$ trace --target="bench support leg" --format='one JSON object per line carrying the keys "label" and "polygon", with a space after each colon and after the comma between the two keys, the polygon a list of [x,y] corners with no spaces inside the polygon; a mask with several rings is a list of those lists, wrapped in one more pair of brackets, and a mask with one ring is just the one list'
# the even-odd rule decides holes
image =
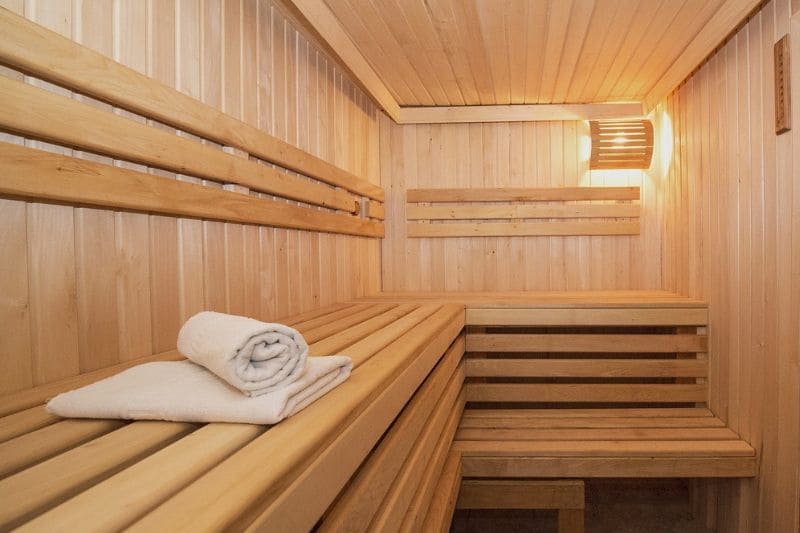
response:
{"label": "bench support leg", "polygon": [[561,509],[558,513],[558,529],[559,533],[584,533],[584,509]]}

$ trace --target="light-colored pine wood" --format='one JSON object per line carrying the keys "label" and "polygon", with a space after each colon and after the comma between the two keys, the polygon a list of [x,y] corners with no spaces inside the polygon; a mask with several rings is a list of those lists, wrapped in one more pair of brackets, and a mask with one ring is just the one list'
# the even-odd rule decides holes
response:
{"label": "light-colored pine wood", "polygon": [[659,478],[668,477],[707,477],[711,478],[754,477],[757,471],[757,462],[755,457],[695,457],[687,455],[675,457],[562,457],[554,456],[538,457],[484,457],[462,456],[462,475],[473,477],[551,477],[562,478],[566,476],[575,478],[614,477]]}
{"label": "light-colored pine wood", "polygon": [[[379,199],[383,198],[381,190],[350,173],[242,122],[231,116],[214,109],[91,50],[80,46],[52,32],[35,25],[5,9],[0,14],[0,20],[5,34],[9,36],[0,50],[0,59],[3,63],[82,91],[92,96],[109,101],[131,110],[227,145],[231,145],[275,163],[338,186]],[[121,83],[126,91],[119,91]]]}
{"label": "light-colored pine wood", "polygon": [[[604,378],[633,377],[702,377],[708,375],[708,362],[688,359],[684,360],[601,359],[567,359],[563,360],[553,359],[528,360],[506,359],[476,359],[467,359],[466,367],[468,377],[600,377]],[[481,351],[479,347],[473,346],[469,351]],[[517,351],[531,351],[523,348]]]}
{"label": "light-colored pine wood", "polygon": [[[481,416],[482,408],[463,418],[459,426],[464,429],[481,428],[511,428],[515,429],[524,428],[554,429],[563,428],[694,428],[698,427],[709,428],[719,428],[724,427],[725,423],[716,417],[708,416],[662,417],[642,417],[638,418],[614,417],[603,417],[605,409],[595,409],[596,413],[587,412],[585,417],[579,417],[558,419],[554,417],[544,417],[532,415],[525,417],[519,416],[497,417]],[[554,410],[554,415],[566,410]],[[656,411],[661,409],[652,409]]]}
{"label": "light-colored pine wood", "polygon": [[[1,66],[5,77],[56,93],[62,99],[72,93],[36,78],[55,80],[84,92],[72,98],[105,114],[112,113],[187,142],[202,142],[218,152],[232,148],[374,200],[382,198],[378,169],[378,110],[330,58],[309,41],[272,1],[245,2],[237,15],[236,2],[224,7],[228,22],[222,29],[223,2],[108,3],[32,0],[26,4],[7,2],[1,16],[4,32],[3,52],[26,62],[30,77]],[[25,255],[3,266],[7,298],[0,303],[0,315],[9,327],[1,342],[9,343],[0,380],[0,395],[74,375],[81,370],[132,360],[173,348],[179,326],[191,315],[204,309],[237,311],[266,321],[377,291],[381,282],[376,276],[380,243],[349,237],[330,237],[308,232],[293,232],[293,246],[281,246],[277,230],[235,223],[206,222],[188,218],[154,217],[137,212],[108,209],[88,220],[80,208],[5,199],[3,244]],[[188,183],[200,183],[192,175],[167,172],[3,133],[3,141]],[[113,235],[113,243],[100,243],[97,253],[110,262],[106,275],[85,275],[85,237]],[[96,320],[100,316],[108,327],[97,340],[117,349],[91,351],[88,336]],[[57,364],[44,364],[51,339],[61,348]],[[288,276],[289,264],[300,274]],[[291,42],[296,54],[281,46]],[[46,227],[52,220],[57,232]]]}
{"label": "light-colored pine wood", "polygon": [[[303,202],[353,213],[357,208],[355,196],[347,192],[276,171],[269,167],[169,133],[44,90],[3,77],[0,81],[0,110],[2,114],[1,127],[22,135],[85,149],[105,155],[225,183],[233,183],[263,192]],[[92,123],[91,136],[74,128],[75,123]],[[31,120],[31,114],[42,117],[52,117],[48,120]]]}
{"label": "light-colored pine wood", "polygon": [[606,118],[638,117],[642,115],[641,103],[636,102],[628,103],[566,104],[512,105],[497,105],[465,106],[401,107],[396,122],[400,124],[439,123],[502,122],[551,121],[572,120],[596,120]]}
{"label": "light-colored pine wood", "polygon": [[[437,451],[443,452],[450,447],[463,407],[463,393],[458,383],[462,378],[457,376],[451,382],[424,428],[419,434],[419,439],[395,478],[389,491],[370,523],[370,528],[377,530],[415,530],[410,526],[403,526],[408,511],[414,513],[411,507],[418,491],[425,490],[425,478],[428,471],[435,468]],[[420,521],[424,518],[426,509],[421,512]]]}
{"label": "light-colored pine wood", "polygon": [[61,419],[60,418],[47,412],[43,406],[36,406],[0,418],[0,442],[2,442],[56,422]]}
{"label": "light-colored pine wood", "polygon": [[[0,193],[64,202],[90,204],[106,207],[158,212],[167,214],[322,231],[340,230],[346,233],[377,236],[381,233],[381,224],[352,216],[335,214],[279,202],[161,178],[110,166],[18,147],[5,143],[0,146],[5,177],[0,184]],[[34,176],[36,179],[22,179],[21,176]]]}
{"label": "light-colored pine wood", "polygon": [[797,448],[784,444],[797,439],[800,373],[792,362],[797,360],[797,276],[790,273],[796,264],[798,229],[789,213],[797,210],[797,136],[792,132],[777,136],[774,132],[774,105],[773,48],[776,41],[791,31],[792,2],[780,1],[767,3],[671,95],[660,102],[653,116],[673,121],[673,164],[663,175],[672,184],[665,192],[664,252],[662,266],[667,273],[665,288],[709,300],[710,407],[757,450],[760,463],[758,480],[721,484],[716,494],[705,495],[710,504],[709,513],[719,531],[791,531],[798,527],[798,501],[786,494],[797,494]]}
{"label": "light-colored pine wood", "polygon": [[468,401],[487,402],[646,402],[666,403],[687,402],[704,402],[707,398],[707,384],[625,384],[621,385],[607,384],[590,385],[578,384],[500,384],[469,383],[465,386]]}
{"label": "light-colored pine wood", "polygon": [[430,460],[425,469],[414,496],[409,505],[400,528],[401,531],[408,532],[418,531],[423,527],[438,485],[438,481],[443,474],[443,470],[448,458],[454,435],[454,431],[457,426],[465,404],[463,395],[460,395],[452,409],[451,416],[440,436]]}
{"label": "light-colored pine wood", "polygon": [[504,188],[480,188],[458,189],[445,188],[429,189],[408,189],[406,193],[408,203],[427,202],[489,202],[512,201],[569,201],[592,200],[637,200],[640,196],[639,187],[561,187],[539,188]]}
{"label": "light-colored pine wood", "polygon": [[[342,454],[348,449],[348,459],[360,463],[388,424],[401,409],[409,395],[429,372],[446,348],[437,342],[446,340],[447,346],[463,327],[463,309],[458,306],[445,306],[425,322],[383,349],[378,356],[371,358],[354,372],[355,376],[329,393],[324,403],[315,403],[305,409],[301,416],[292,417],[271,429],[267,438],[258,438],[227,461],[224,469],[215,469],[166,502],[135,525],[134,529],[147,529],[149,524],[157,524],[161,527],[187,526],[191,522],[207,526],[228,524],[241,519],[249,501],[241,491],[253,492],[267,507],[257,520],[271,523],[275,520],[300,520],[313,524],[317,519],[316,513],[272,513],[270,509],[281,508],[286,504],[299,505],[306,509],[313,503],[321,514],[349,477],[349,471],[340,471],[340,476],[330,478],[326,484],[314,483],[307,485],[302,484],[295,490],[272,495],[279,499],[272,504],[263,501],[261,487],[284,488],[293,481],[287,475],[299,461],[305,462],[321,451],[319,445],[331,432],[344,430],[343,424],[358,417],[387,385],[402,375],[401,370],[411,364],[410,359],[427,345],[427,363],[419,365],[399,388],[390,387],[396,407],[385,411],[373,407],[376,419],[366,418],[372,428],[374,440],[349,439],[341,445]],[[279,452],[285,459],[280,462],[273,461],[256,470],[252,468],[252,461],[267,456],[276,457]],[[319,496],[324,489],[326,496],[317,500],[292,497],[309,490]],[[344,456],[338,458],[325,456],[325,471],[343,460]],[[212,494],[219,504],[212,507],[201,504]],[[241,484],[242,474],[246,474],[250,480],[246,487]],[[430,338],[438,334],[436,343],[430,344]],[[303,420],[314,420],[312,429]],[[237,486],[236,492],[228,489]]]}
{"label": "light-colored pine wood", "polygon": [[0,524],[5,528],[20,524],[37,512],[60,503],[89,485],[167,445],[196,428],[192,424],[155,421],[140,421],[125,426],[0,481],[0,494],[5,504],[0,511]]}
{"label": "light-colored pine wood", "polygon": [[[655,455],[662,457],[754,457],[754,449],[742,440],[717,440],[707,441],[697,440],[679,441],[638,440],[626,441],[554,441],[491,441],[487,442],[467,441],[457,441],[454,445],[454,449],[461,452],[465,458],[472,455],[495,456],[537,456],[560,457],[576,456],[587,457],[651,457]],[[464,476],[471,476],[465,469]]]}
{"label": "light-colored pine wood", "polygon": [[423,531],[442,533],[449,531],[453,514],[455,510],[461,483],[461,455],[451,450],[448,455],[437,484],[426,516],[422,526]]}
{"label": "light-colored pine wood", "polygon": [[65,420],[15,438],[0,444],[0,477],[7,476],[65,450],[119,428],[124,425],[124,421],[114,420],[90,420]]}
{"label": "light-colored pine wood", "polygon": [[485,326],[534,326],[538,325],[561,326],[587,326],[591,325],[604,326],[650,326],[667,325],[671,326],[686,325],[705,325],[708,320],[707,309],[605,309],[601,308],[589,309],[578,308],[570,309],[540,309],[532,308],[504,309],[470,308],[466,311],[466,321],[468,325]]}
{"label": "light-colored pine wood", "polygon": [[732,31],[743,20],[760,4],[757,0],[728,0],[722,4],[714,15],[700,31],[692,37],[680,54],[672,63],[668,70],[662,74],[649,90],[644,100],[647,108],[652,109],[661,99],[665,97],[696,68],[699,63],[709,55]]}
{"label": "light-colored pine wood", "polygon": [[359,469],[346,488],[327,512],[320,526],[320,531],[340,531],[344,529],[365,529],[370,523],[375,512],[378,508],[419,436],[422,429],[444,393],[445,389],[463,354],[463,339],[459,339],[450,348],[433,372],[393,424],[376,449]]}
{"label": "light-colored pine wood", "polygon": [[463,509],[585,509],[584,490],[584,482],[579,480],[515,480],[469,479],[463,481],[456,508]]}
{"label": "light-colored pine wood", "polygon": [[691,428],[671,427],[669,428],[599,428],[585,429],[581,428],[535,429],[480,428],[476,429],[460,429],[456,437],[460,441],[530,440],[542,441],[551,440],[572,440],[581,441],[604,440],[608,441],[649,440],[667,441],[674,440],[736,440],[738,435],[726,427],[704,428]]}
{"label": "light-colored pine wood", "polygon": [[340,22],[328,6],[304,0],[291,0],[291,4],[297,11],[299,15],[313,31],[319,34],[332,52],[347,69],[354,74],[359,82],[390,117],[396,119],[399,115],[399,107],[397,102],[389,92],[385,85],[355,45],[342,26]]}
{"label": "light-colored pine wood", "polygon": [[407,234],[409,238],[420,237],[432,237],[436,238],[449,237],[535,236],[563,236],[586,235],[637,235],[640,231],[640,225],[638,221],[631,222],[559,222],[517,223],[513,222],[503,223],[492,223],[488,222],[432,224],[411,222],[407,224]]}
{"label": "light-colored pine wood", "polygon": [[561,206],[514,205],[444,206],[430,206],[408,205],[406,209],[406,220],[443,220],[476,219],[518,219],[541,218],[623,218],[638,217],[640,210],[639,205],[629,204],[605,205],[585,205],[572,204]]}
{"label": "light-colored pine wood", "polygon": [[643,335],[631,334],[511,334],[494,333],[490,334],[467,334],[467,351],[524,352],[576,352],[587,351],[596,353],[600,352],[621,353],[627,352],[692,353],[707,351],[707,336],[687,334],[666,335],[662,334]]}
{"label": "light-colored pine wood", "polygon": [[[94,528],[119,529],[124,527],[230,455],[263,432],[263,427],[244,424],[209,424],[103,481],[25,524],[21,529],[31,531],[61,527],[73,529]],[[107,509],[105,513],[87,513],[86,509]]]}
{"label": "light-colored pine wood", "polygon": [[[370,65],[400,106],[460,106],[620,101],[641,98],[698,35],[720,26],[732,30],[747,13],[736,18],[725,16],[727,5],[723,0],[698,3],[632,1],[598,8],[594,2],[547,5],[507,2],[500,5],[439,0],[420,6],[388,6],[382,1],[369,2],[365,5],[341,0],[329,2],[324,18],[316,17],[311,24],[334,49],[347,45],[349,59],[361,65]],[[704,52],[694,59],[693,68],[719,43],[724,33],[716,41],[705,40],[695,45]],[[364,84],[375,76],[370,68]]]}

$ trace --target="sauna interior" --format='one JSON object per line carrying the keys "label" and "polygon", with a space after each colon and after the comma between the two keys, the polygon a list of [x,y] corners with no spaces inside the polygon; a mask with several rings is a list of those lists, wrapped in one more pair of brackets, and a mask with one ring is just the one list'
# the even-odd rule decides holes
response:
{"label": "sauna interior", "polygon": [[[800,0],[0,0],[0,531],[483,531],[797,533],[800,523]],[[203,310],[249,318],[301,333],[313,361],[347,360],[344,380],[275,423],[153,414],[109,415],[115,404],[146,400],[161,374],[133,393],[113,381],[138,370],[195,367],[177,341]],[[110,383],[83,414],[58,416],[55,401]],[[264,396],[235,393],[235,404],[259,417]],[[191,412],[211,402],[199,389],[175,400]],[[203,370],[218,387],[235,390]]]}

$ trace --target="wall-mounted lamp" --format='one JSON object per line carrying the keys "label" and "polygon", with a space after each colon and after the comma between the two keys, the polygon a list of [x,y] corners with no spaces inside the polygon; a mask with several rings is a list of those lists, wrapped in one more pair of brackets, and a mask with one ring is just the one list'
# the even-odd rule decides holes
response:
{"label": "wall-mounted lamp", "polygon": [[647,119],[635,119],[633,120],[612,120],[590,121],[591,146],[590,169],[646,169],[650,167],[653,151],[653,124]]}

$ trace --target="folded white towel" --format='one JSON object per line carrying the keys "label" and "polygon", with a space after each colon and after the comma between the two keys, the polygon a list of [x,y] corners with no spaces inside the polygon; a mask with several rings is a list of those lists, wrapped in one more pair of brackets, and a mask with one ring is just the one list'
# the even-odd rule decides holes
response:
{"label": "folded white towel", "polygon": [[62,417],[184,421],[189,422],[219,422],[273,424],[300,411],[348,378],[352,367],[351,358],[342,356],[309,357],[304,371],[296,381],[275,391],[252,398],[245,396],[204,368],[189,361],[147,363],[134,367],[114,376],[73,391],[61,394],[47,404],[48,411]]}
{"label": "folded white towel", "polygon": [[308,354],[307,343],[299,332],[286,325],[262,322],[249,318],[207,311],[196,314],[188,320],[180,330],[177,343],[178,350],[189,359],[205,367],[247,395],[256,396],[274,391],[295,381],[303,372]]}

